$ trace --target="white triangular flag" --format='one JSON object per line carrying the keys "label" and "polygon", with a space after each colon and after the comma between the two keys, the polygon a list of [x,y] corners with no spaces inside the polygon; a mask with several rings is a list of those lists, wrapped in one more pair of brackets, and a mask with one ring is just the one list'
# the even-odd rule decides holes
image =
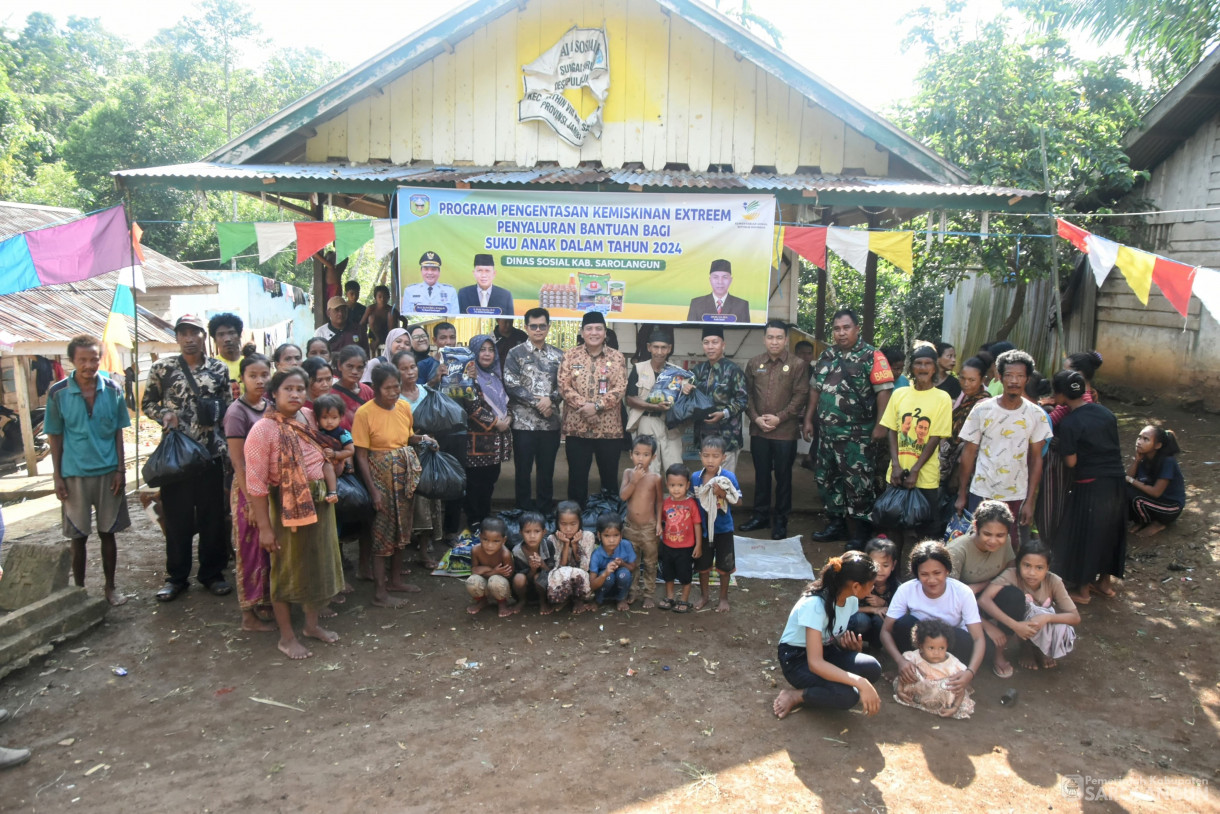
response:
{"label": "white triangular flag", "polygon": [[1198,266],[1194,271],[1191,293],[1199,299],[1204,307],[1208,310],[1214,319],[1220,320],[1220,271]]}
{"label": "white triangular flag", "polygon": [[270,222],[268,223],[255,223],[255,229],[257,238],[260,264],[268,261],[276,254],[294,242],[297,236],[294,224],[290,222]]}
{"label": "white triangular flag", "polygon": [[1089,261],[1098,287],[1100,288],[1115,265],[1120,245],[1114,242],[1094,234],[1089,234],[1086,239]]}
{"label": "white triangular flag", "polygon": [[146,285],[142,265],[135,265],[126,267],[118,271],[117,283],[144,292],[146,291]]}
{"label": "white triangular flag", "polygon": [[373,223],[375,255],[379,259],[394,251],[396,245],[392,219],[375,219]]}
{"label": "white triangular flag", "polygon": [[865,231],[833,226],[828,228],[827,235],[827,248],[835,252],[846,262],[861,273],[866,273],[866,264],[869,251],[869,233]]}

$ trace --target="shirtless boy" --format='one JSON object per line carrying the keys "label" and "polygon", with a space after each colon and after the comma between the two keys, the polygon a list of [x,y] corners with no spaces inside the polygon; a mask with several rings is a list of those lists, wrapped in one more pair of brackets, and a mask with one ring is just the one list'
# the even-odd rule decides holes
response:
{"label": "shirtless boy", "polygon": [[661,476],[650,471],[649,467],[657,453],[658,443],[652,435],[641,435],[636,438],[631,454],[633,469],[625,470],[619,496],[628,504],[624,536],[631,541],[640,559],[639,578],[634,580],[627,602],[632,605],[639,594],[643,594],[643,609],[655,607],[654,595],[657,572],[660,535],[662,531],[662,507],[664,499],[664,485]]}
{"label": "shirtless boy", "polygon": [[471,556],[472,567],[470,576],[466,582],[467,591],[475,602],[466,609],[469,614],[477,614],[488,605],[488,595],[498,603],[500,617],[505,618],[516,612],[517,608],[510,606],[513,565],[512,555],[506,545],[507,537],[507,527],[504,521],[497,517],[487,517],[480,524],[480,543],[472,549]]}

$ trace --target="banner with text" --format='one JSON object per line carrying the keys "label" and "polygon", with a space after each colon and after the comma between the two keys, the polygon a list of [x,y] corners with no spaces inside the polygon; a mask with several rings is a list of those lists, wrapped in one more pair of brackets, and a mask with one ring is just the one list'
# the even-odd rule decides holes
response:
{"label": "banner with text", "polygon": [[608,320],[681,323],[686,321],[757,325],[766,322],[776,200],[770,195],[599,193],[399,188],[401,313],[408,315],[518,316],[541,304],[557,319],[580,319],[589,309],[604,312]]}

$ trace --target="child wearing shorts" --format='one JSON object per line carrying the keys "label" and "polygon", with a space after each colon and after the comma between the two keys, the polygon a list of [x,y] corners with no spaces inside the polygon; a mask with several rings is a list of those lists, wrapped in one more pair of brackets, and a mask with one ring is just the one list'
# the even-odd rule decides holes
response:
{"label": "child wearing shorts", "polygon": [[[683,464],[673,464],[666,471],[666,495],[662,505],[663,536],[660,552],[661,575],[665,583],[666,598],[659,603],[658,608],[688,614],[693,607],[689,600],[695,560],[700,558],[702,551],[702,529],[699,505],[689,493],[691,479],[689,470]],[[681,599],[675,602],[675,581],[681,585]]]}

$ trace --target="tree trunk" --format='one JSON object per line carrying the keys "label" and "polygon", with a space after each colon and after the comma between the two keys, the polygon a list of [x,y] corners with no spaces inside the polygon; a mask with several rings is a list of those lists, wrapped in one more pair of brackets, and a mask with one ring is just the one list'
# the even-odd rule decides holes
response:
{"label": "tree trunk", "polygon": [[1017,283],[1017,287],[1009,314],[996,332],[994,338],[996,340],[1006,340],[1011,332],[1016,326],[1022,314],[1026,297],[1027,281],[1021,280]]}

